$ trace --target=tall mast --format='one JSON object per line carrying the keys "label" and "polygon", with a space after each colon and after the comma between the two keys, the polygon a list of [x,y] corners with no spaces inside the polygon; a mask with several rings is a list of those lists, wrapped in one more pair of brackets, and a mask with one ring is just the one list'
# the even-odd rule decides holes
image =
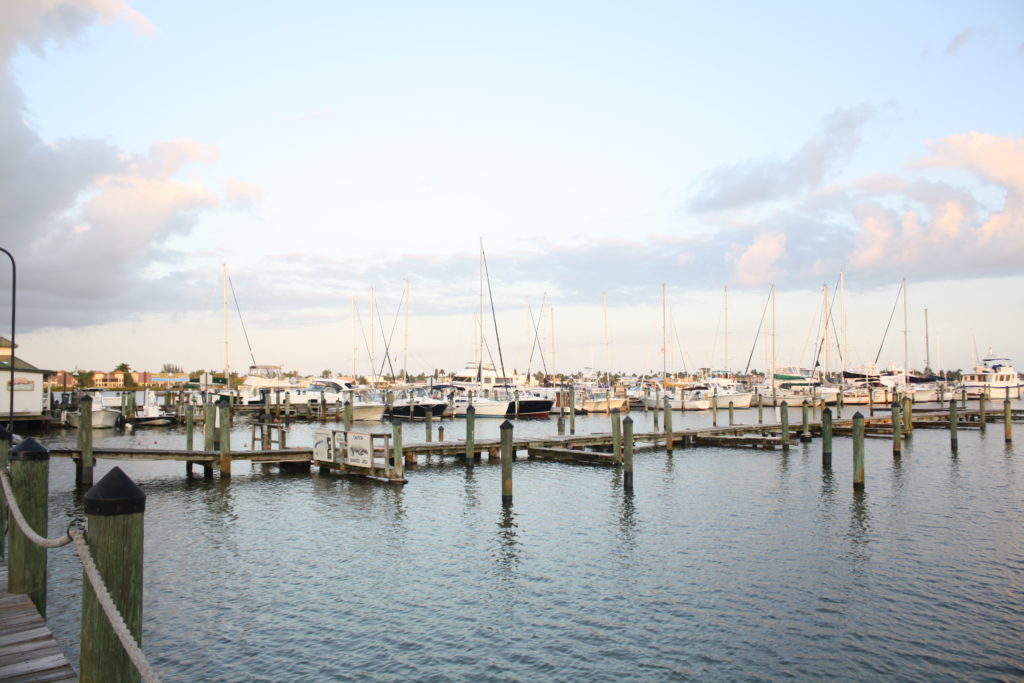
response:
{"label": "tall mast", "polygon": [[606,372],[606,381],[610,387],[611,383],[610,378],[610,363],[609,344],[608,327],[607,304],[607,293],[602,291],[604,346],[604,361]]}
{"label": "tall mast", "polygon": [[662,289],[662,349],[663,365],[662,380],[663,390],[665,385],[667,368],[666,363],[667,344],[666,333],[666,284],[663,282]]}
{"label": "tall mast", "polygon": [[376,309],[375,296],[375,290],[372,286],[370,289],[370,350],[371,372],[371,377],[376,377],[377,372],[375,358],[375,313]]}
{"label": "tall mast", "polygon": [[928,322],[928,309],[924,308],[925,333],[926,369],[929,373],[931,372],[930,359],[929,331]]}
{"label": "tall mast", "polygon": [[549,308],[550,314],[551,338],[552,368],[551,374],[554,379],[557,375],[556,356],[555,325],[555,315],[553,306]]}
{"label": "tall mast", "polygon": [[841,318],[841,347],[840,351],[842,364],[844,369],[848,368],[850,365],[848,357],[846,308],[845,303],[845,275],[844,271],[840,271],[840,296]]}
{"label": "tall mast", "polygon": [[229,358],[228,335],[228,319],[227,280],[227,269],[226,264],[222,264],[222,270],[223,310],[224,342],[224,372],[225,382],[227,383],[229,375]]}
{"label": "tall mast", "polygon": [[484,263],[482,235],[479,241],[479,313],[478,321],[479,327],[479,352],[480,360],[478,366],[478,373],[477,377],[478,381],[482,382],[482,368],[484,361],[483,347],[484,349],[483,324],[484,300]]}
{"label": "tall mast", "polygon": [[404,380],[408,383],[408,345],[409,323],[409,311],[411,300],[411,284],[409,280],[405,280],[406,287],[405,298],[404,335],[404,347],[403,368]]}
{"label": "tall mast", "polygon": [[729,352],[728,315],[728,290],[727,286],[724,286],[724,336],[725,342],[724,346],[725,358],[724,357],[725,364],[724,368],[727,376],[729,375]]}
{"label": "tall mast", "polygon": [[908,372],[908,332],[907,301],[907,285],[905,277],[903,280],[903,290],[904,334],[904,387],[907,388],[908,382],[907,376]]}
{"label": "tall mast", "polygon": [[827,382],[830,365],[830,310],[828,294],[828,285],[825,283],[823,289],[824,325],[823,331],[824,339],[824,370],[823,377]]}
{"label": "tall mast", "polygon": [[352,322],[352,378],[354,383],[357,374],[357,354],[358,348],[357,339],[356,298],[353,294],[351,302],[352,306],[351,324]]}
{"label": "tall mast", "polygon": [[771,350],[771,384],[774,396],[776,382],[775,378],[776,370],[776,304],[775,283],[771,284],[770,294],[772,302]]}

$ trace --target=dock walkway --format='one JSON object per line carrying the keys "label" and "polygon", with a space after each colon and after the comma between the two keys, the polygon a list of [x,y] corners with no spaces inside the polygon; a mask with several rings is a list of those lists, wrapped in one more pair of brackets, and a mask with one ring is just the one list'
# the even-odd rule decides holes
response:
{"label": "dock walkway", "polygon": [[59,648],[50,630],[27,595],[7,593],[7,564],[3,561],[0,565],[0,628],[0,681],[15,683],[53,683],[67,681],[78,681],[78,677]]}

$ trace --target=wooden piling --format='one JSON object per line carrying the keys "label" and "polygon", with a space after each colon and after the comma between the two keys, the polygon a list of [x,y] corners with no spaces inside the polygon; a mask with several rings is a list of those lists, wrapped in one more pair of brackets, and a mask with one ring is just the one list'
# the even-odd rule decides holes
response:
{"label": "wooden piling", "polygon": [[218,402],[219,437],[220,457],[220,475],[222,478],[231,476],[231,469],[232,459],[230,445],[230,403],[227,397],[222,397]]}
{"label": "wooden piling", "polygon": [[1005,398],[1003,404],[1004,439],[1006,443],[1012,443],[1012,412],[1010,398]]}
{"label": "wooden piling", "polygon": [[780,418],[781,428],[782,448],[785,453],[789,450],[789,425],[788,402],[783,400],[780,406]]}
{"label": "wooden piling", "polygon": [[758,423],[759,424],[763,424],[763,396],[760,392],[757,395]]}
{"label": "wooden piling", "polygon": [[466,435],[465,439],[466,447],[465,456],[468,464],[472,464],[476,457],[475,440],[475,408],[471,403],[466,410]]}
{"label": "wooden piling", "polygon": [[76,462],[76,486],[81,487],[89,487],[93,486],[95,461],[93,455],[92,405],[93,400],[90,396],[85,396],[80,401],[77,439],[79,448],[81,452],[81,459]]}
{"label": "wooden piling", "polygon": [[624,466],[624,490],[631,493],[633,489],[633,453],[634,449],[633,436],[633,420],[629,415],[623,420],[624,440],[623,446]]}
{"label": "wooden piling", "polygon": [[[844,403],[844,392],[841,387],[837,395],[836,408],[836,413],[835,417],[840,420],[842,416],[842,411]],[[871,391],[870,385],[868,388],[869,392]]]}
{"label": "wooden piling", "polygon": [[874,389],[869,383],[868,388],[868,396],[869,416],[874,416],[874,403],[873,399]]}
{"label": "wooden piling", "polygon": [[[48,535],[48,499],[49,451],[34,438],[26,438],[11,449],[9,457],[10,477],[12,495],[29,527],[37,534],[44,537]],[[11,520],[8,531],[9,550],[8,563],[8,592],[27,594],[42,617],[46,618],[47,584],[47,549],[37,546],[26,537],[17,523]],[[85,419],[92,419],[90,413],[85,415]]]}
{"label": "wooden piling", "polygon": [[901,426],[902,420],[899,399],[893,401],[891,408],[892,444],[893,457],[900,457],[902,450],[902,441]]}
{"label": "wooden piling", "polygon": [[[400,422],[394,422],[392,425],[392,444],[393,452],[392,456],[394,472],[398,478],[404,478],[405,457],[403,451],[403,437],[402,426]],[[415,454],[411,456],[415,459]]]}
{"label": "wooden piling", "polygon": [[730,400],[728,404],[728,423],[730,426],[734,425],[734,401]]}
{"label": "wooden piling", "polygon": [[962,388],[961,393],[961,406],[962,408],[966,408],[967,399],[967,395],[966,388]]}
{"label": "wooden piling", "polygon": [[809,426],[809,403],[807,399],[804,399],[802,403],[802,422],[801,433],[799,438],[802,443],[811,442],[811,436]]}
{"label": "wooden piling", "polygon": [[717,426],[718,407],[718,403],[717,388],[711,398],[712,425],[713,426]]}
{"label": "wooden piling", "polygon": [[345,400],[343,408],[343,427],[345,431],[352,431],[353,415],[353,406],[350,400]]}
{"label": "wooden piling", "polygon": [[852,433],[853,437],[853,486],[856,491],[864,488],[865,484],[864,443],[864,418],[860,412],[856,412],[853,417]]}
{"label": "wooden piling", "polygon": [[611,412],[612,446],[612,452],[616,462],[622,462],[622,457],[621,418],[620,412],[618,408],[614,408]]}
{"label": "wooden piling", "polygon": [[827,406],[822,410],[821,426],[822,448],[822,467],[830,470],[832,461],[832,411]]}
{"label": "wooden piling", "polygon": [[291,408],[291,404],[290,391],[286,391],[284,398],[284,410],[285,416],[284,421],[286,426],[290,426],[291,416],[292,413]]}
{"label": "wooden piling", "polygon": [[902,413],[903,425],[903,430],[905,434],[905,438],[909,439],[912,437],[913,429],[913,398],[910,396],[905,396],[903,400],[903,409]]}
{"label": "wooden piling", "polygon": [[569,431],[570,435],[575,435],[575,391],[574,386],[570,386],[569,393]]}
{"label": "wooden piling", "polygon": [[672,416],[672,411],[669,397],[665,396],[663,400],[664,420],[664,428],[666,443],[666,449],[669,454],[671,454],[673,450]]}
{"label": "wooden piling", "polygon": [[194,415],[191,406],[185,406],[185,419],[186,441],[186,450],[193,450],[194,444]]}
{"label": "wooden piling", "polygon": [[203,407],[204,411],[204,451],[211,451],[215,450],[215,442],[216,438],[215,427],[215,423],[216,407],[211,403],[205,403]]}
{"label": "wooden piling", "polygon": [[[84,495],[84,508],[88,525],[87,543],[98,571],[134,640],[141,645],[142,625],[144,519],[146,495],[119,467],[115,467]],[[120,642],[103,610],[88,578],[83,574],[79,672],[81,681],[103,681],[120,682],[139,681],[139,674]]]}
{"label": "wooden piling", "polygon": [[958,450],[958,444],[957,431],[958,423],[957,404],[955,400],[950,401],[949,417],[950,435],[951,451],[955,454]]}
{"label": "wooden piling", "polygon": [[[13,435],[4,427],[0,425],[0,470],[7,471],[9,463],[9,456],[13,440]],[[7,501],[1,488],[0,490],[0,557],[6,558],[6,534],[1,531],[7,528]]]}
{"label": "wooden piling", "polygon": [[513,498],[512,468],[513,450],[513,426],[510,421],[505,420],[500,427],[502,498],[503,505],[511,505]]}
{"label": "wooden piling", "polygon": [[[425,441],[429,443],[432,442],[433,425],[432,427],[433,415],[432,406],[429,404],[424,404]],[[410,408],[410,421],[412,418],[412,408]]]}
{"label": "wooden piling", "polygon": [[979,397],[979,427],[983,433],[986,429],[987,418],[986,403],[987,403],[984,391]]}

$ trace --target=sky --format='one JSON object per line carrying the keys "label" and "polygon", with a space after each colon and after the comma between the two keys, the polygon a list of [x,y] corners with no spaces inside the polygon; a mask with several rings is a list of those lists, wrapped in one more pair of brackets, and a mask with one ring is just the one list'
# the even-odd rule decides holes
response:
{"label": "sky", "polygon": [[[308,373],[366,374],[383,366],[415,372],[459,368],[480,356],[479,327],[485,328],[484,357],[521,371],[763,369],[770,364],[772,328],[777,365],[856,367],[864,363],[964,370],[988,350],[1024,362],[1024,2],[752,2],[280,3],[94,0],[5,0],[0,10],[0,244],[17,260],[17,354],[40,368],[110,370],[124,361],[137,370],[246,368],[253,361]],[[9,336],[10,280],[0,264],[0,335]],[[831,343],[820,344],[826,299]],[[489,283],[481,299],[481,244]]]}

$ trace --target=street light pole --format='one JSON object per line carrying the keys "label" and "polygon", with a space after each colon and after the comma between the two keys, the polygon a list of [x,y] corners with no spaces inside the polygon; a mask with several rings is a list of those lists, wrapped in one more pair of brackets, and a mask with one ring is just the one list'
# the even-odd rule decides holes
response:
{"label": "street light pole", "polygon": [[0,247],[0,251],[7,255],[11,262],[12,268],[12,288],[11,311],[11,348],[9,366],[10,366],[9,389],[9,396],[10,400],[9,409],[9,418],[8,429],[13,435],[14,431],[14,404],[15,370],[15,334],[16,312],[16,265],[14,257],[9,251],[4,248]]}

